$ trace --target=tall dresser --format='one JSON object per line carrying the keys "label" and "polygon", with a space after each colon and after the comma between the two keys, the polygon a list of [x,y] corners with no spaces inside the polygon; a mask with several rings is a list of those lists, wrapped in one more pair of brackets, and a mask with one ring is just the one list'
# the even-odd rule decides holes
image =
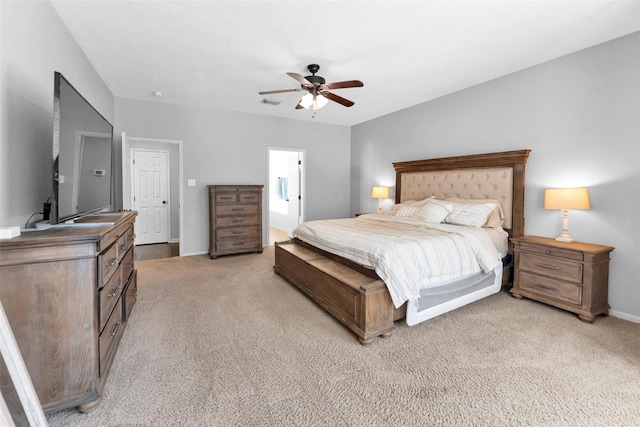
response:
{"label": "tall dresser", "polygon": [[250,252],[262,252],[262,193],[263,185],[209,185],[210,239],[210,247],[209,251],[210,257],[214,259],[221,255],[235,254]]}
{"label": "tall dresser", "polygon": [[[115,212],[92,215],[80,219],[77,226],[66,226],[34,231],[23,231],[20,237],[0,241],[0,298],[44,412],[51,412],[77,406],[83,413],[94,409],[100,402],[109,371],[137,295],[137,275],[134,266],[134,232],[135,212]],[[10,408],[20,407],[8,374],[3,364],[0,374],[3,394]]]}

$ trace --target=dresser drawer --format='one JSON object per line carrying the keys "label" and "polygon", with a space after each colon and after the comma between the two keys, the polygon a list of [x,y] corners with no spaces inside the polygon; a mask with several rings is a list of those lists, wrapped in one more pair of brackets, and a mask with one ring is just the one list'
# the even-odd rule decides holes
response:
{"label": "dresser drawer", "polygon": [[98,289],[101,289],[108,282],[111,277],[118,269],[119,265],[118,248],[118,244],[114,244],[106,251],[98,256]]}
{"label": "dresser drawer", "polygon": [[230,238],[226,239],[222,239],[216,242],[216,249],[221,252],[226,251],[234,250],[253,249],[260,248],[260,240],[258,235],[254,237]]}
{"label": "dresser drawer", "polygon": [[260,193],[254,192],[240,192],[239,194],[238,192],[239,202],[242,203],[248,203],[257,204],[260,198]]}
{"label": "dresser drawer", "polygon": [[255,236],[259,234],[259,226],[243,226],[241,227],[226,228],[216,229],[216,238],[220,239],[223,238],[237,237],[246,236]]}
{"label": "dresser drawer", "polygon": [[519,287],[524,290],[565,302],[578,305],[582,305],[582,286],[556,280],[521,271],[519,274]]}
{"label": "dresser drawer", "polygon": [[121,282],[123,285],[127,283],[131,274],[134,270],[134,248],[130,248],[127,252],[123,258],[121,262]]}
{"label": "dresser drawer", "polygon": [[228,205],[218,206],[216,209],[216,216],[231,215],[236,215],[257,214],[258,210],[258,206],[255,204],[237,204],[233,205]]}
{"label": "dresser drawer", "polygon": [[131,277],[129,282],[126,286],[123,296],[123,320],[128,321],[130,314],[135,303],[137,299],[137,290],[138,292],[137,283],[137,270]]}
{"label": "dresser drawer", "polygon": [[122,283],[120,274],[114,274],[106,285],[99,291],[100,317],[99,331],[102,331],[108,320],[111,313],[119,299],[122,292]]}
{"label": "dresser drawer", "polygon": [[219,227],[242,226],[245,225],[259,225],[259,217],[256,215],[249,215],[251,216],[237,217],[225,217],[216,219],[216,226]]}
{"label": "dresser drawer", "polygon": [[542,255],[526,252],[521,252],[519,262],[520,269],[544,275],[577,283],[582,283],[583,277],[583,267],[582,263]]}
{"label": "dresser drawer", "polygon": [[236,203],[239,201],[238,192],[223,192],[221,193],[217,193],[215,196],[215,200],[217,204],[221,204]]}
{"label": "dresser drawer", "polygon": [[99,350],[100,356],[99,365],[100,377],[103,376],[113,357],[117,347],[116,345],[122,333],[123,324],[122,317],[122,310],[121,303],[122,299],[118,299],[116,306],[99,338]]}

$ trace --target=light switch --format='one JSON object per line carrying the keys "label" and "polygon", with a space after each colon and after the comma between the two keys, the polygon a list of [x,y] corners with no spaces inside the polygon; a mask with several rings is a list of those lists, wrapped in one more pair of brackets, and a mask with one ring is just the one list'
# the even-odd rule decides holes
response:
{"label": "light switch", "polygon": [[188,186],[196,186],[196,180],[194,179],[188,179]]}

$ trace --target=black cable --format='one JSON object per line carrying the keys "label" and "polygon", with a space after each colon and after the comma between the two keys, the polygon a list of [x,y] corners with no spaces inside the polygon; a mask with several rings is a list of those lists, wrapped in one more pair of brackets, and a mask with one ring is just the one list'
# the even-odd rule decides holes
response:
{"label": "black cable", "polygon": [[29,228],[28,227],[29,222],[30,222],[33,217],[34,216],[38,214],[42,215],[44,213],[42,212],[37,212],[35,213],[34,213],[30,216],[25,225],[25,229]]}

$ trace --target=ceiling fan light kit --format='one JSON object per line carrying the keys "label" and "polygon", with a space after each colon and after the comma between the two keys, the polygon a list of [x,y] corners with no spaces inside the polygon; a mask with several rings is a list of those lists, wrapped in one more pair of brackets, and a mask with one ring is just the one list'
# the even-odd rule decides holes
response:
{"label": "ceiling fan light kit", "polygon": [[354,103],[329,91],[331,90],[355,87],[363,87],[363,83],[358,80],[354,80],[331,83],[327,84],[323,77],[314,75],[321,69],[318,64],[310,64],[307,68],[312,75],[304,77],[299,74],[290,72],[286,74],[300,82],[300,88],[294,89],[288,89],[258,92],[261,95],[265,95],[279,93],[306,91],[295,108],[300,109],[304,108],[309,109],[318,110],[324,107],[330,100],[340,104],[346,107],[352,107]]}

